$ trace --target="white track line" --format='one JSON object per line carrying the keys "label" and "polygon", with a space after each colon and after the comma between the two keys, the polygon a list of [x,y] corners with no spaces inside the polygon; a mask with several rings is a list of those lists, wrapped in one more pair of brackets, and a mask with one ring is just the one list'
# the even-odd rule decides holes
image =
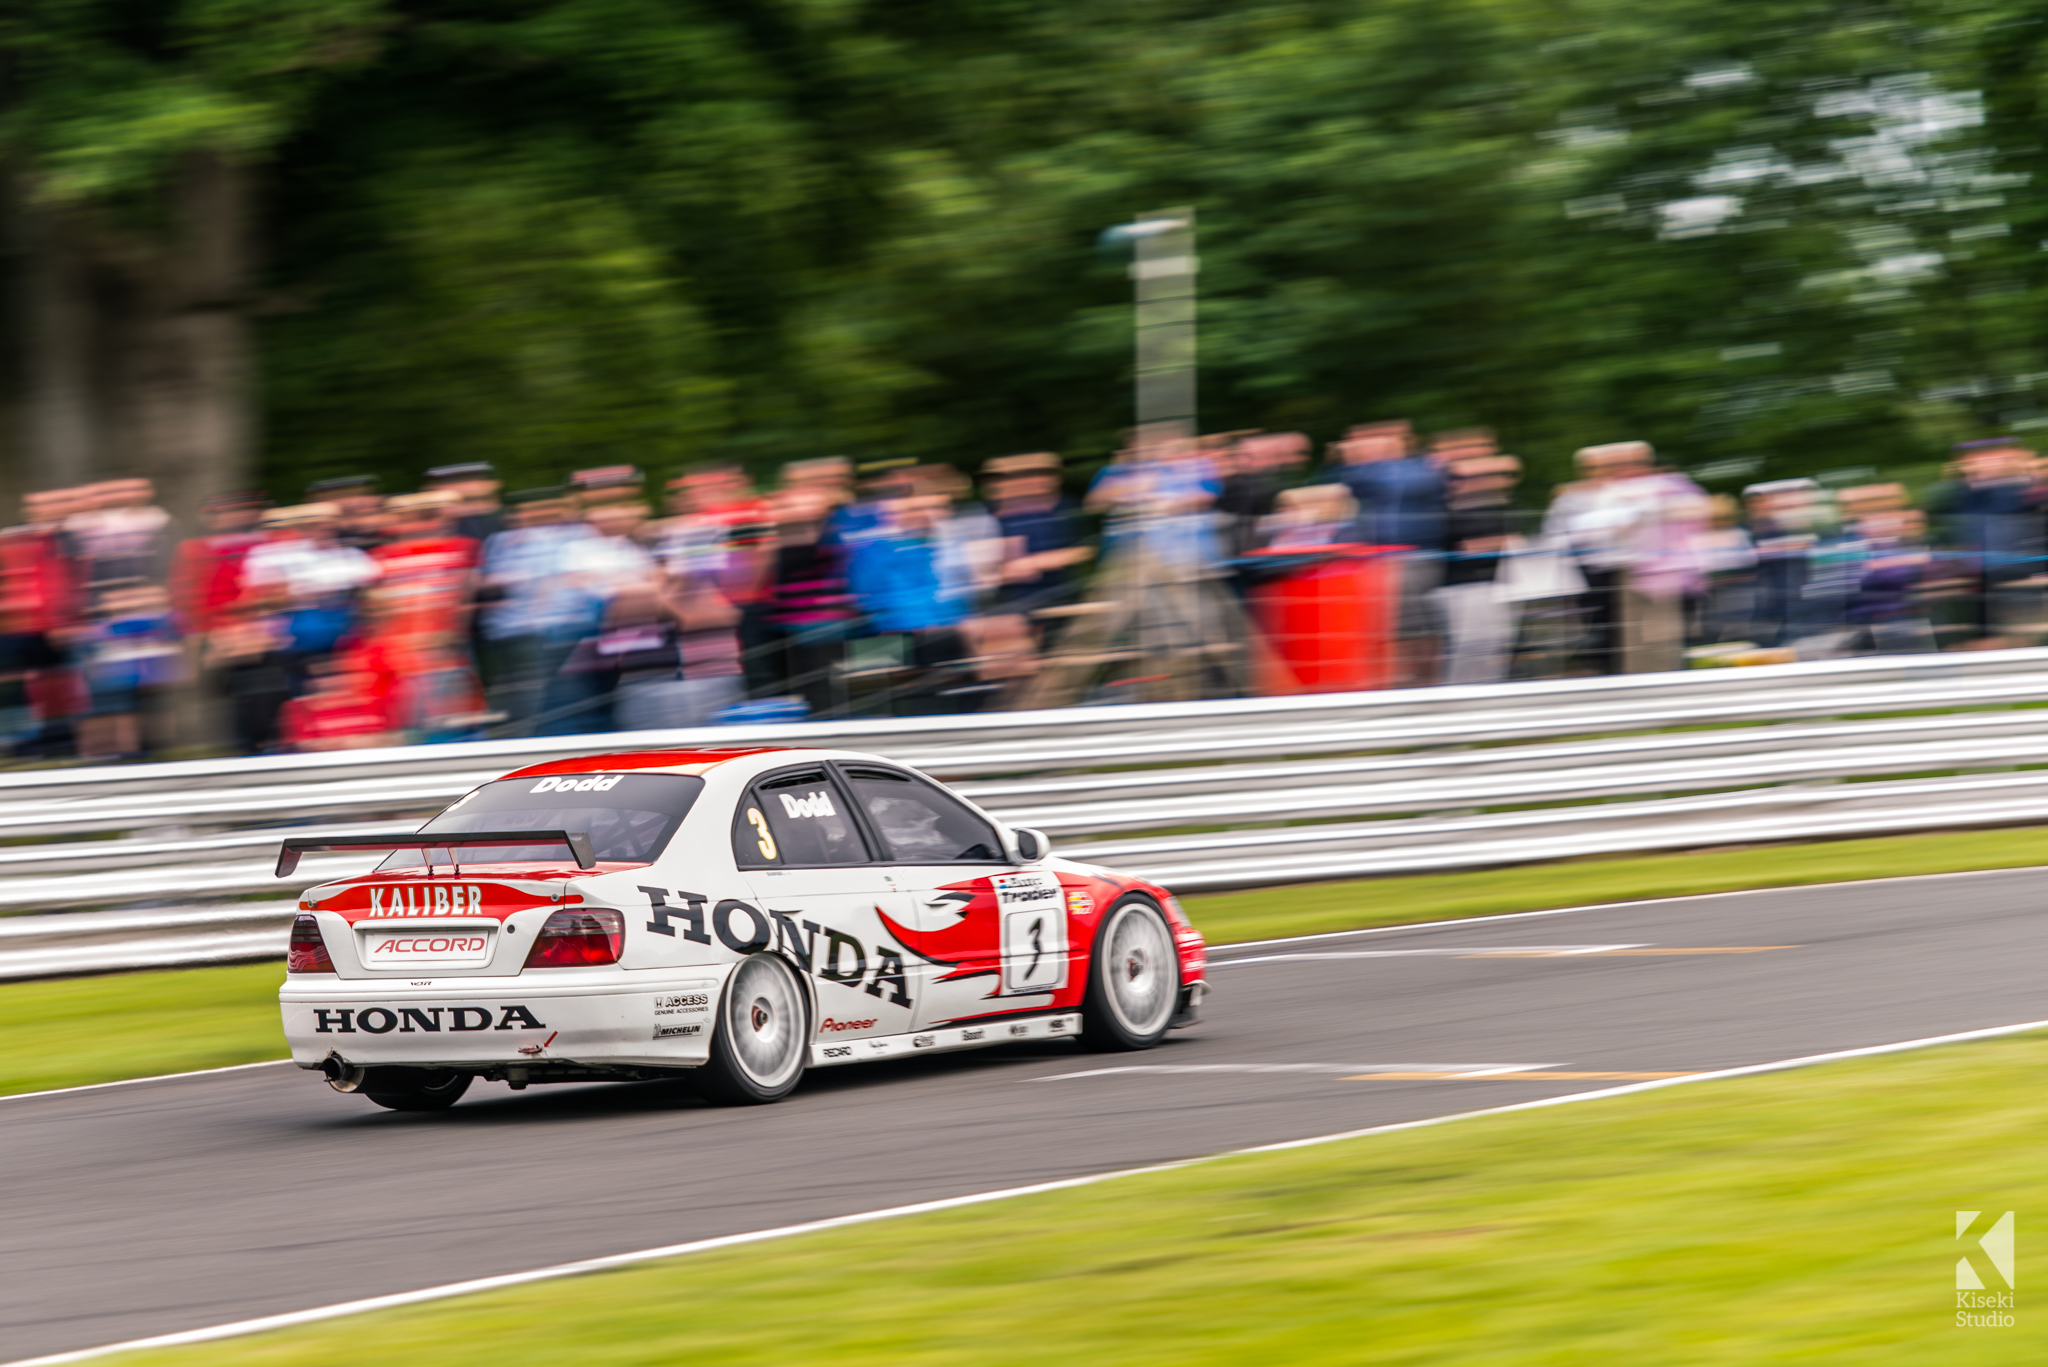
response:
{"label": "white track line", "polygon": [[238,1065],[142,1077],[23,1093],[0,1094],[0,1103],[139,1085],[146,1083],[211,1076],[260,1068],[278,1067],[291,1063],[291,1059],[278,1059]]}
{"label": "white track line", "polygon": [[55,1367],[123,1352],[190,1345],[632,1265],[662,1259],[1080,1187],[1117,1179],[1171,1171],[1230,1157],[1280,1151],[1696,1083],[1733,1078],[2047,1029],[2048,1021],[2035,1021],[1629,1084],[1592,1091],[1252,1147],[1219,1154],[865,1212],[758,1231],[729,1235],[308,1309],[6,1363],[0,1367]]}
{"label": "white track line", "polygon": [[1567,957],[1653,947],[1642,942],[1581,945],[1523,945],[1437,946],[1413,949],[1371,950],[1321,950],[1248,956],[1241,958],[1211,958],[1208,966],[1217,967],[1278,962],[1420,957],[1461,957],[1477,955],[1506,955],[1536,957]]}
{"label": "white track line", "polygon": [[[1483,924],[1602,911],[1668,906],[1681,902],[1770,895],[1925,880],[1975,878],[2028,873],[2048,874],[2048,866],[2018,867],[1775,886],[1627,900],[1518,912],[1505,912],[1426,922],[1410,922],[1358,929],[1210,945],[1210,957],[1237,949],[1364,935],[1376,935],[1466,925]],[[1265,891],[1284,894],[1290,885],[1278,885]],[[1235,896],[1241,893],[1191,894],[1191,896]],[[1318,884],[1292,885],[1312,888]]]}
{"label": "white track line", "polygon": [[1555,1063],[1494,1065],[1467,1063],[1271,1064],[1157,1064],[1114,1066],[1035,1077],[1027,1081],[1044,1082],[1102,1076],[1142,1074],[1153,1075],[1276,1074],[1339,1076],[1370,1072],[1425,1072],[1464,1075],[1479,1075],[1486,1072],[1516,1072],[1555,1068],[1562,1065]]}

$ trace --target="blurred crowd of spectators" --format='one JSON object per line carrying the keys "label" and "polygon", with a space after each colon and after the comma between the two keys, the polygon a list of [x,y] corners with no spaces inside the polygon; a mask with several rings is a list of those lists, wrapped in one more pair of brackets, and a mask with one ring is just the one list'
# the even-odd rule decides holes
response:
{"label": "blurred crowd of spectators", "polygon": [[2039,641],[2048,539],[2048,464],[2012,438],[1968,443],[1917,507],[1897,483],[1835,488],[1793,478],[1713,497],[1639,441],[1586,447],[1543,511],[1517,504],[1522,465],[1481,428],[1418,438],[1406,422],[1356,426],[1318,464],[1300,433],[1139,434],[1075,499],[1060,458],[1044,452],[991,459],[973,480],[951,466],[822,458],[787,464],[766,493],[736,464],[699,465],[654,491],[631,466],[578,470],[563,486],[502,493],[491,467],[473,463],[430,470],[424,490],[387,497],[368,479],[325,480],[287,507],[250,492],[211,499],[204,532],[180,541],[147,480],[124,479],[27,495],[20,524],[0,533],[0,722],[18,756],[134,757],[214,727],[244,753],[770,720],[1170,699],[1343,686],[1457,684]]}

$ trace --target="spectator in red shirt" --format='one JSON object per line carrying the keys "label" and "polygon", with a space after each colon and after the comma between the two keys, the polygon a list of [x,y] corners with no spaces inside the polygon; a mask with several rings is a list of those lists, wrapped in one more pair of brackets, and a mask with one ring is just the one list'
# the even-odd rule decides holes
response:
{"label": "spectator in red shirt", "polygon": [[253,491],[212,496],[203,507],[208,533],[182,541],[176,549],[171,574],[172,603],[188,632],[207,633],[225,621],[228,608],[241,596],[241,566],[250,550],[266,538],[256,527],[267,503],[263,495]]}
{"label": "spectator in red shirt", "polygon": [[364,648],[376,654],[380,666],[371,672],[390,676],[390,685],[382,691],[389,707],[388,728],[428,740],[457,739],[480,724],[483,700],[470,650],[469,611],[480,547],[474,539],[453,533],[449,522],[458,500],[446,491],[432,491],[389,499],[385,532],[390,539],[371,553],[380,571],[373,607],[359,630]]}
{"label": "spectator in red shirt", "polygon": [[399,631],[466,631],[467,606],[480,551],[478,541],[452,532],[449,514],[456,501],[452,495],[437,490],[391,498],[387,503],[386,542],[369,552],[380,570],[378,585]]}
{"label": "spectator in red shirt", "polygon": [[65,489],[27,495],[22,506],[24,525],[0,531],[0,669],[21,679],[37,730],[14,747],[17,754],[47,756],[69,753],[73,747],[71,719],[84,712],[85,692],[75,669],[70,667],[70,635],[83,621],[83,593],[74,544],[63,523],[80,505],[76,490]]}

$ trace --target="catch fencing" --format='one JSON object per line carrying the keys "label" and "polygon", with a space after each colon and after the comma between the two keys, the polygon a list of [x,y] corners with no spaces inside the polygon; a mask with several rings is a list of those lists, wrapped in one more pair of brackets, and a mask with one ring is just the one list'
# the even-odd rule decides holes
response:
{"label": "catch fencing", "polygon": [[278,840],[290,836],[404,832],[469,789],[523,763],[612,749],[769,745],[845,747],[884,755],[940,776],[1009,823],[1045,829],[1061,854],[1127,869],[1186,892],[1363,876],[1505,865],[1578,856],[2048,821],[2048,648],[1863,659],[1684,673],[1261,699],[635,733],[0,774],[0,979],[281,956],[297,888],[370,869],[379,855],[309,855],[288,885],[272,877]]}

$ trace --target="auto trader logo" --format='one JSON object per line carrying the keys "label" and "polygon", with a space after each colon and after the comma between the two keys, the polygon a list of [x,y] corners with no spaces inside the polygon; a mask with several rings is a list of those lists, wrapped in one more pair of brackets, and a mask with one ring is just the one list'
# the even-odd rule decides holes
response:
{"label": "auto trader logo", "polygon": [[1981,1226],[1982,1211],[1955,1211],[1956,1240],[1969,1240],[1955,1266],[1956,1327],[2011,1327],[2016,1322],[2011,1312],[2016,1308],[2015,1213],[2007,1210],[1985,1227]]}

